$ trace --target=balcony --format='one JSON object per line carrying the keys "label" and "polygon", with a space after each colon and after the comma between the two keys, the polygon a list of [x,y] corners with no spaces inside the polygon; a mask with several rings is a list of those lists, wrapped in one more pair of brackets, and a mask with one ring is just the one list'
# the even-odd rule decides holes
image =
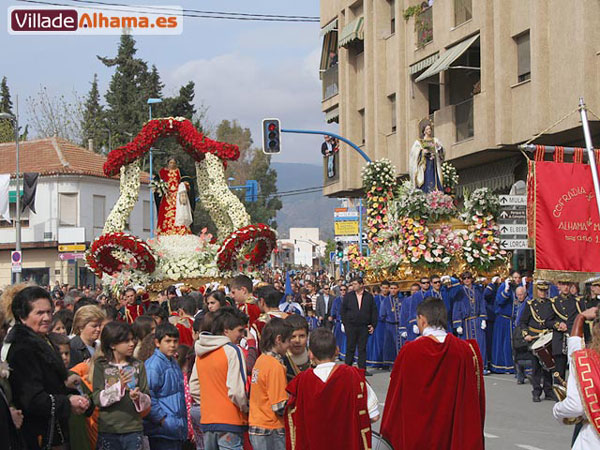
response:
{"label": "balcony", "polygon": [[419,14],[415,15],[415,30],[416,34],[417,48],[421,48],[433,40],[433,21],[432,6],[422,10]]}
{"label": "balcony", "polygon": [[330,185],[339,181],[339,153],[337,152],[332,155],[323,157],[323,182],[325,186]]}
{"label": "balcony", "polygon": [[454,117],[456,142],[458,142],[474,137],[474,119],[473,98],[469,98],[469,99],[454,105]]}
{"label": "balcony", "polygon": [[328,99],[338,94],[338,65],[336,64],[330,67],[322,73],[322,87],[323,91],[322,93],[323,97],[323,101]]}

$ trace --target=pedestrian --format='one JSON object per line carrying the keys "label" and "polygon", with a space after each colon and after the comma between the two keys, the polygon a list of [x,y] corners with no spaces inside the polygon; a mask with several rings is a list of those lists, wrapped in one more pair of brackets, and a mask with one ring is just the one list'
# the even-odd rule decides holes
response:
{"label": "pedestrian", "polygon": [[415,316],[415,321],[412,320],[413,305],[413,301],[417,299],[417,296],[420,292],[422,286],[418,283],[413,283],[410,287],[410,293],[403,299],[403,306],[400,319],[400,331],[403,342],[413,342],[418,336],[418,327],[416,327],[416,313]]}
{"label": "pedestrian", "polygon": [[256,293],[257,303],[260,310],[261,314],[253,326],[260,342],[262,331],[268,322],[273,318],[285,319],[289,314],[280,310],[279,305],[281,294],[271,285],[265,285],[256,289]]}
{"label": "pedestrian", "polygon": [[308,337],[309,331],[306,319],[298,315],[290,315],[285,320],[292,328],[292,333],[289,348],[284,358],[288,382],[301,372],[310,368],[310,360],[307,347]]}
{"label": "pedestrian", "polygon": [[90,407],[88,398],[77,394],[66,386],[67,370],[57,350],[48,339],[52,316],[52,302],[50,294],[45,290],[37,286],[29,286],[16,290],[9,304],[15,323],[5,340],[3,351],[10,369],[9,381],[15,408],[22,411],[24,419],[21,430],[28,449],[36,450],[55,446],[60,448],[68,442],[68,422],[71,414],[82,414]]}
{"label": "pedestrian", "polygon": [[347,286],[342,284],[339,288],[340,293],[334,300],[332,308],[332,315],[334,318],[334,327],[333,331],[336,341],[338,348],[339,353],[341,358],[345,360],[346,348],[346,336],[345,331],[343,327],[341,315],[341,309],[343,298],[347,292]]}
{"label": "pedestrian", "polygon": [[316,303],[316,314],[322,326],[326,327],[328,329],[333,330],[333,318],[331,314],[334,299],[331,295],[330,288],[327,284],[322,288],[322,293],[318,295]]}
{"label": "pedestrian", "polygon": [[489,350],[491,371],[495,373],[513,373],[515,372],[512,354],[511,338],[512,334],[514,318],[518,304],[516,293],[517,288],[522,287],[522,279],[519,271],[513,271],[508,279],[507,279],[498,287],[495,301],[495,315],[494,332],[492,340],[493,345]]}
{"label": "pedestrian", "polygon": [[381,305],[379,317],[380,322],[384,324],[383,353],[383,362],[384,368],[388,368],[392,366],[399,351],[402,345],[402,341],[400,324],[403,311],[403,308],[408,307],[408,302],[399,291],[399,287],[397,282],[392,282],[389,286],[389,295],[383,298]]}
{"label": "pedestrian", "polygon": [[366,450],[371,448],[371,423],[379,419],[378,401],[376,395],[365,379],[364,371],[344,364],[336,365],[337,349],[335,338],[332,332],[322,327],[311,332],[309,342],[310,357],[316,367],[308,369],[297,376],[288,384],[287,390],[290,396],[286,410],[286,448],[311,450],[336,448],[343,449],[362,449]]}
{"label": "pedestrian", "polygon": [[[347,365],[352,365],[354,356],[356,350],[358,353],[358,367],[362,369],[366,369],[366,348],[369,335],[373,333],[378,321],[378,312],[372,294],[364,290],[364,283],[363,279],[359,277],[355,277],[352,281],[353,290],[345,295],[342,303],[341,314],[347,337],[347,350],[345,361]],[[368,377],[371,373],[365,372]]]}
{"label": "pedestrian", "polygon": [[136,340],[136,345],[133,356],[137,359],[141,359],[139,355],[142,346],[144,341],[145,337],[155,332],[157,324],[153,317],[148,315],[144,315],[137,317],[132,325],[132,329],[134,336]]}
{"label": "pedestrian", "polygon": [[145,368],[142,362],[133,358],[135,343],[131,327],[128,323],[114,321],[105,325],[101,334],[101,346],[102,354],[94,358],[93,379],[93,401],[99,408],[97,449],[102,450],[141,450],[142,446],[143,432],[142,415],[148,412],[151,405]]}
{"label": "pedestrian", "polygon": [[434,449],[460,450],[464,449],[475,450],[484,449],[485,394],[483,376],[483,363],[476,341],[459,339],[447,332],[447,313],[442,299],[427,297],[417,308],[417,324],[422,337],[403,346],[395,362],[390,379],[380,432],[396,449],[409,450]]}
{"label": "pedestrian", "polygon": [[287,382],[284,358],[290,345],[293,328],[289,323],[280,318],[274,317],[264,326],[260,347],[262,353],[257,360],[252,372],[249,405],[249,431],[250,441],[254,450],[285,450],[285,427],[283,417],[284,411],[288,396],[286,390]]}
{"label": "pedestrian", "polygon": [[79,307],[74,315],[72,332],[75,336],[71,339],[70,346],[71,347],[70,364],[69,368],[73,367],[83,361],[89,359],[95,355],[97,342],[100,336],[102,324],[106,318],[105,314],[98,306],[90,305]]}
{"label": "pedestrian", "polygon": [[251,327],[258,318],[260,314],[260,311],[252,294],[253,290],[253,284],[251,279],[245,275],[238,275],[232,279],[231,286],[230,285],[232,299],[233,298],[238,309],[249,317],[249,324]]}
{"label": "pedestrian", "polygon": [[246,363],[241,349],[238,347],[248,323],[248,316],[236,309],[225,307],[214,313],[210,333],[201,333],[195,345],[197,374],[199,387],[201,426],[206,450],[217,450],[222,449],[239,450],[243,449],[243,434],[247,426],[248,400],[246,392]]}
{"label": "pedestrian", "polygon": [[187,412],[185,399],[184,380],[183,374],[175,357],[179,343],[179,330],[169,322],[156,327],[154,343],[156,347],[153,355],[144,363],[146,370],[149,391],[152,404],[150,412],[143,420],[144,432],[148,439],[151,450],[182,450],[184,442],[187,438]]}

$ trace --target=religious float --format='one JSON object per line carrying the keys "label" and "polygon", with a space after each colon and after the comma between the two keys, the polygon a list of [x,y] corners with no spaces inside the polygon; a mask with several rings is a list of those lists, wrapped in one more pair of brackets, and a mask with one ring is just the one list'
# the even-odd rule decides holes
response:
{"label": "religious float", "polygon": [[398,182],[397,172],[391,161],[384,159],[368,163],[361,171],[367,206],[367,235],[369,243],[369,255],[361,255],[357,245],[349,246],[348,257],[353,268],[364,272],[367,283],[376,283],[386,280],[400,281],[405,288],[422,277],[434,274],[446,275],[457,274],[468,270],[480,277],[490,277],[496,273],[506,275],[509,269],[509,254],[500,248],[497,216],[500,208],[499,197],[486,188],[481,188],[465,194],[463,205],[459,209],[454,187],[458,184],[458,173],[452,164],[443,161],[443,150],[438,140],[431,137],[431,131],[427,125],[422,138],[416,141],[410,153],[410,172],[408,181]]}
{"label": "religious float", "polygon": [[[114,293],[129,285],[144,285],[152,296],[172,284],[178,283],[195,288],[210,282],[227,280],[236,271],[252,271],[267,262],[276,244],[276,232],[265,224],[250,224],[250,217],[241,201],[232,193],[227,184],[225,174],[227,162],[237,160],[241,154],[237,146],[212,140],[197,131],[188,119],[175,117],[150,120],[131,142],[110,152],[104,167],[104,173],[108,176],[120,175],[120,196],[107,219],[101,235],[93,241],[85,257],[88,268],[101,278],[104,289]],[[217,228],[217,236],[211,236],[204,228],[199,236],[191,233],[192,216],[186,186],[182,181],[174,159],[169,160],[169,166],[160,170],[160,179],[151,183],[152,189],[162,194],[155,238],[145,241],[125,231],[127,220],[138,199],[141,180],[140,160],[158,138],[174,136],[178,143],[195,161],[197,187],[201,201]]]}

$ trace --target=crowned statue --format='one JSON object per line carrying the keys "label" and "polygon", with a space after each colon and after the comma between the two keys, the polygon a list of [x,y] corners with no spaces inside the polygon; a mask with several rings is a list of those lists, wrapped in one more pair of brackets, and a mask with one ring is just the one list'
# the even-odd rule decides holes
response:
{"label": "crowned statue", "polygon": [[442,164],[444,161],[444,150],[439,140],[433,137],[433,130],[431,124],[427,122],[421,126],[420,138],[415,141],[410,151],[409,160],[409,174],[411,183],[417,188],[426,193],[436,190],[443,191],[443,185]]}
{"label": "crowned statue", "polygon": [[191,234],[190,226],[192,222],[192,214],[189,199],[187,193],[189,188],[187,183],[181,181],[181,175],[177,165],[175,158],[170,158],[167,167],[160,170],[159,175],[162,181],[166,183],[167,189],[162,198],[159,209],[157,225],[157,235],[182,235]]}

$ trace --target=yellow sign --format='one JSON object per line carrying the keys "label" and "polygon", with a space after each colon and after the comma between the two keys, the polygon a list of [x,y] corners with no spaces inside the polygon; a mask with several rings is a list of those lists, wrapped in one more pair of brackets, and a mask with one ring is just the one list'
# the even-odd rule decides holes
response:
{"label": "yellow sign", "polygon": [[61,252],[81,252],[86,251],[86,245],[84,244],[72,244],[70,245],[59,245],[58,247],[58,251]]}
{"label": "yellow sign", "polygon": [[335,236],[353,236],[358,235],[359,231],[359,225],[358,221],[335,221],[334,224]]}

